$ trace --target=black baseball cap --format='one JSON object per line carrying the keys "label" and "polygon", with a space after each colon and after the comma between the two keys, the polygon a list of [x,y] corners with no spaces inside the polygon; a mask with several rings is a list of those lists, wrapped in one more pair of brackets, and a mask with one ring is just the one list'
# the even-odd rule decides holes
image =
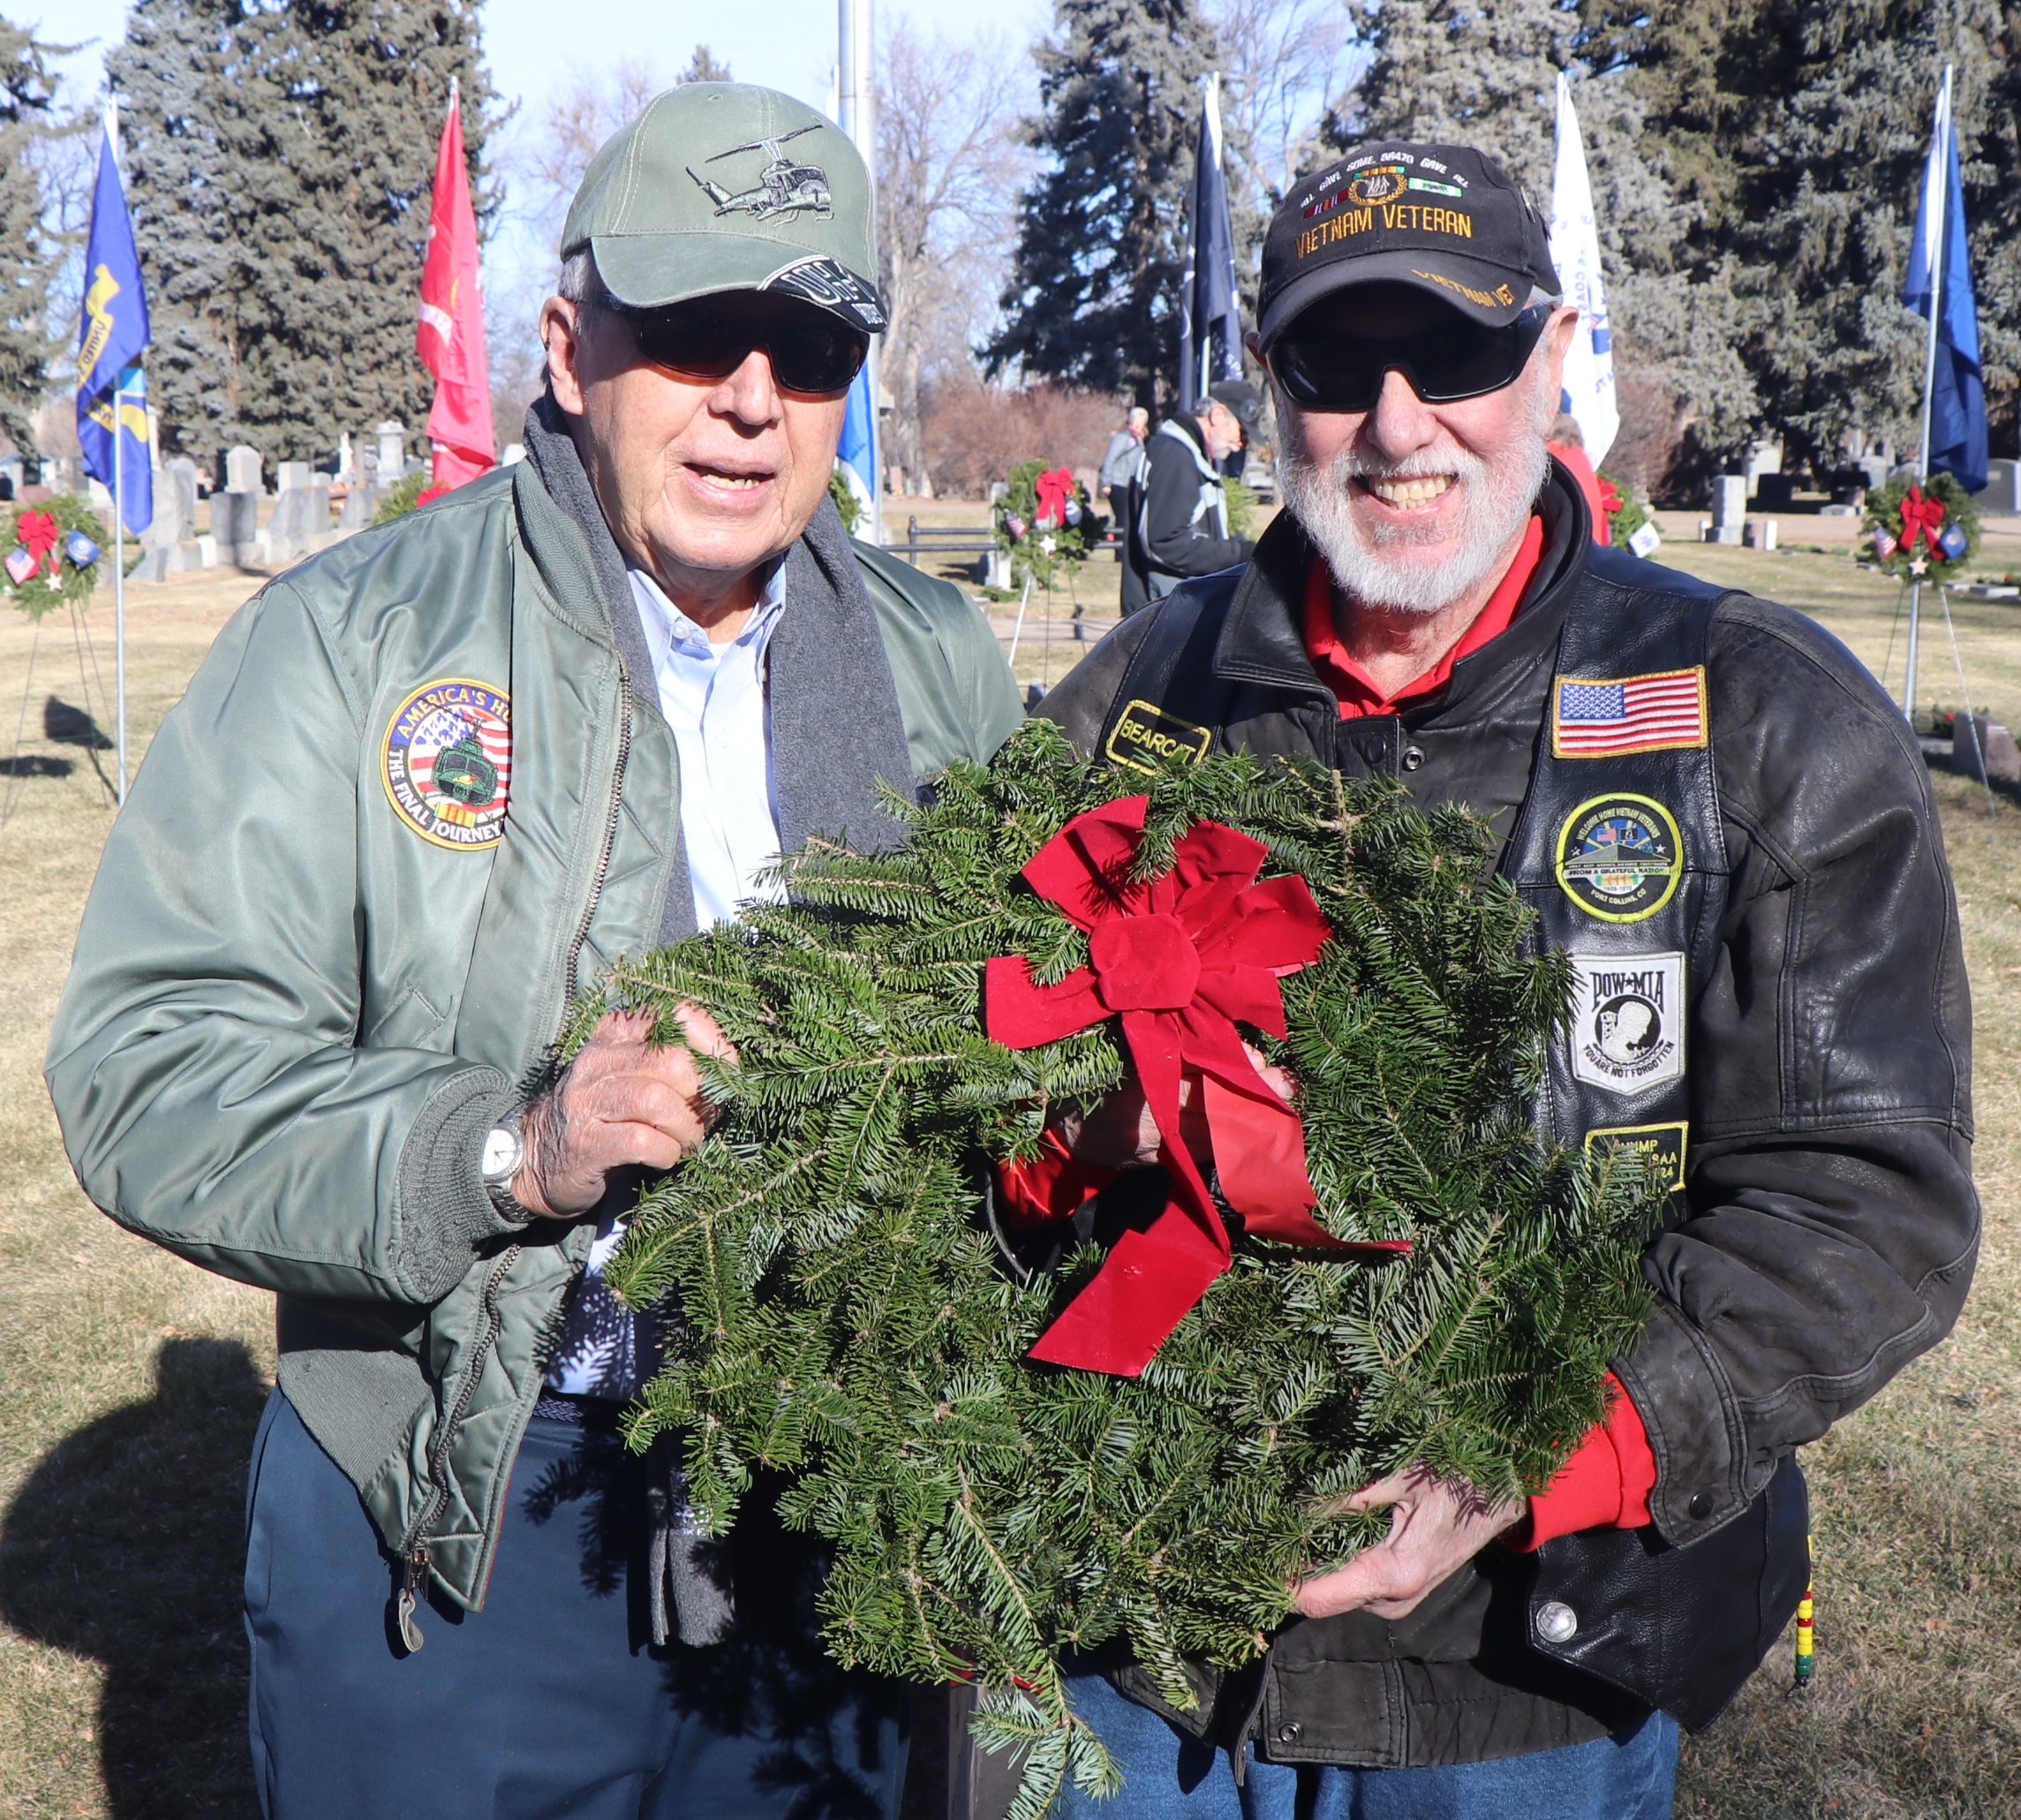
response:
{"label": "black baseball cap", "polygon": [[1208,399],[1225,405],[1247,430],[1255,430],[1261,415],[1261,396],[1255,386],[1243,380],[1225,380],[1212,383],[1208,389]]}
{"label": "black baseball cap", "polygon": [[1551,261],[1547,224],[1534,201],[1501,165],[1470,147],[1389,141],[1361,147],[1297,184],[1270,221],[1263,253],[1258,333],[1264,351],[1295,317],[1323,297],[1358,285],[1385,282],[1421,290],[1482,324],[1500,328],[1538,300],[1557,300],[1563,291]]}

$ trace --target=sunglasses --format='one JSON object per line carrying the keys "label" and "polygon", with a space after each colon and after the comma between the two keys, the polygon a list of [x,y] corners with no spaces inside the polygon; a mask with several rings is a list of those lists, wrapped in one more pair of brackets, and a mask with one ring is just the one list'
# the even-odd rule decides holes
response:
{"label": "sunglasses", "polygon": [[632,309],[607,299],[605,306],[629,323],[645,360],[685,377],[720,381],[736,371],[756,349],[766,351],[777,385],[789,392],[830,396],[846,391],[865,365],[870,336],[812,306],[745,298],[732,306],[704,298],[651,309]]}
{"label": "sunglasses", "polygon": [[1301,339],[1295,324],[1265,357],[1271,374],[1286,396],[1301,408],[1326,412],[1361,412],[1374,408],[1390,370],[1401,371],[1421,401],[1429,404],[1454,402],[1490,393],[1509,384],[1523,371],[1552,313],[1547,306],[1527,309],[1505,326],[1493,328],[1469,322],[1451,324],[1408,336],[1384,340],[1359,340],[1328,334]]}

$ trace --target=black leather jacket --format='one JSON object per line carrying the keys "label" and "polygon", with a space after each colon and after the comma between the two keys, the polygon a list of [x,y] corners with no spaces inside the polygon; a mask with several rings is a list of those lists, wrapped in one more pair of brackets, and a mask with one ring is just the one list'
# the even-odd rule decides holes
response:
{"label": "black leather jacket", "polygon": [[[1287,515],[1273,525],[1246,567],[1203,579],[1118,627],[1039,708],[1087,751],[1098,747],[1133,657],[1165,613],[1191,613],[1189,718],[1214,728],[1218,748],[1310,754],[1352,774],[1395,774],[1427,805],[1457,799],[1493,819],[1505,837],[1527,794],[1567,608],[1582,587],[1632,591],[1637,611],[1710,613],[1707,688],[1726,894],[1711,965],[1692,981],[1687,1187],[1643,1263],[1662,1299],[1639,1348],[1616,1365],[1644,1424],[1659,1468],[1649,1529],[1566,1537],[1525,1558],[1496,1545],[1394,1624],[1361,1612],[1289,1626],[1258,1673],[1222,1681],[1202,1672],[1207,1708],[1173,1721],[1231,1743],[1247,1735],[1268,1759],[1385,1765],[1475,1761],[1587,1741],[1659,1704],[1694,1728],[1709,1721],[1763,1657],[1801,1592],[1806,1515],[1792,1452],[1859,1406],[1953,1325],[1970,1282],[1980,1220],[1970,1174],[1969,1009],[1954,896],[1923,760],[1901,717],[1855,657],[1808,617],[1593,545],[1578,487],[1556,468],[1542,499],[1547,548],[1512,628],[1457,664],[1443,695],[1398,717],[1342,721],[1302,647],[1301,600],[1312,549]],[[1581,1614],[1577,1637],[1553,1646],[1535,1620],[1548,1598]],[[1114,1678],[1134,1697],[1158,1703],[1126,1666]]]}

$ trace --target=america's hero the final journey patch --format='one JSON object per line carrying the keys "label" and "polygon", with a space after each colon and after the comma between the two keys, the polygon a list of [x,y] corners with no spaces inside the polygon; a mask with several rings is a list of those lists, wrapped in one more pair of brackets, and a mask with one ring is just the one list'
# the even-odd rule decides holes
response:
{"label": "america's hero the final journey patch", "polygon": [[502,838],[509,793],[510,755],[510,698],[506,692],[473,679],[445,678],[426,683],[405,697],[388,724],[382,751],[381,777],[389,800],[399,816],[422,838],[444,848],[464,850],[486,849]]}

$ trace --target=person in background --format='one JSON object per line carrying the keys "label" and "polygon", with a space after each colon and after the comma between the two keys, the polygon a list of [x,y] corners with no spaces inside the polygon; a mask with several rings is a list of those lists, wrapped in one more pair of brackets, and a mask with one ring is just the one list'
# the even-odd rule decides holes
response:
{"label": "person in background", "polygon": [[1227,517],[1223,463],[1244,447],[1245,415],[1253,422],[1259,408],[1255,389],[1239,381],[1215,384],[1193,412],[1175,412],[1147,442],[1129,492],[1125,522],[1128,546],[1122,604],[1125,617],[1155,600],[1162,599],[1187,578],[1209,575],[1248,562],[1254,545],[1232,534]]}
{"label": "person in background", "polygon": [[1584,447],[1583,433],[1575,417],[1562,410],[1554,419],[1547,439],[1547,449],[1575,479],[1587,502],[1591,520],[1593,541],[1599,546],[1611,546],[1609,510],[1600,479]]}
{"label": "person in background", "polygon": [[1240,480],[1256,438],[1262,418],[1262,396],[1255,387],[1245,381],[1236,380],[1217,381],[1209,388],[1210,397],[1226,405],[1234,413],[1243,431],[1243,442],[1223,457],[1218,464],[1225,480]]}

